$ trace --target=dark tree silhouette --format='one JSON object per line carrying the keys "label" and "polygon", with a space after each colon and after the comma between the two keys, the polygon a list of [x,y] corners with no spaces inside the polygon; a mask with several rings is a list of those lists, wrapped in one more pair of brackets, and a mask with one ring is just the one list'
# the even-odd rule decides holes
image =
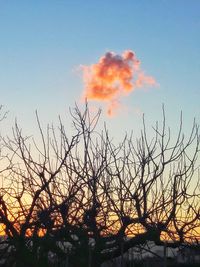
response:
{"label": "dark tree silhouette", "polygon": [[70,138],[61,120],[58,129],[48,126],[46,131],[43,131],[37,114],[37,121],[41,139],[36,142],[30,137],[24,137],[22,131],[16,123],[13,132],[13,138],[1,137],[1,179],[0,202],[0,224],[4,232],[0,246],[0,266],[14,266],[18,267],[49,266],[61,262],[68,261],[69,266],[78,267],[91,266],[98,267],[104,262],[124,254],[131,248],[139,246],[145,246],[150,240],[159,245],[173,247],[190,246],[199,247],[200,235],[200,207],[199,203],[200,191],[197,155],[198,157],[200,137],[195,120],[189,136],[186,140],[182,130],[182,118],[180,119],[179,130],[175,139],[166,125],[164,111],[162,125],[157,124],[153,128],[154,136],[149,140],[144,120],[141,136],[135,140],[133,134],[125,136],[122,142],[116,145],[109,136],[106,126],[101,133],[96,130],[100,112],[91,118],[87,105],[83,113],[76,107],[72,114],[73,130]]}

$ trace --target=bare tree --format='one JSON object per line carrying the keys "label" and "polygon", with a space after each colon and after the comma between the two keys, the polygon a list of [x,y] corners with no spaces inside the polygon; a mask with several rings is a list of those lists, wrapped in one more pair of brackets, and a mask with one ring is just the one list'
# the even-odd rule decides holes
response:
{"label": "bare tree", "polygon": [[154,137],[149,139],[144,119],[141,136],[135,140],[133,134],[124,137],[123,141],[116,145],[110,137],[106,126],[101,132],[97,132],[96,127],[101,112],[92,117],[86,104],[86,109],[82,113],[77,106],[72,114],[73,130],[72,138],[68,137],[67,131],[60,119],[58,130],[49,125],[46,131],[42,130],[38,115],[36,114],[41,140],[37,142],[30,137],[24,137],[22,131],[16,123],[13,132],[13,138],[1,137],[2,157],[7,165],[1,173],[2,185],[0,193],[0,223],[4,229],[5,235],[1,243],[0,254],[7,260],[2,262],[2,266],[48,266],[52,263],[68,261],[72,267],[99,266],[104,262],[122,255],[130,249],[137,246],[144,247],[150,240],[159,245],[172,247],[189,246],[199,247],[200,208],[199,203],[200,191],[197,155],[198,156],[200,138],[197,125],[194,120],[190,135],[186,140],[182,128],[182,117],[180,121],[179,130],[175,140],[166,124],[164,110],[162,126],[157,123],[153,128]]}

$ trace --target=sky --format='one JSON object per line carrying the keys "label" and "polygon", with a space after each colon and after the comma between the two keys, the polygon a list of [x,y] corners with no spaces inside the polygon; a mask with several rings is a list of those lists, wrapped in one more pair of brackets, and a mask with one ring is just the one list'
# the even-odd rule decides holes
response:
{"label": "sky", "polygon": [[147,121],[150,125],[161,118],[162,103],[165,105],[166,116],[170,126],[176,129],[182,109],[186,132],[190,128],[194,117],[200,123],[200,15],[200,0],[194,0],[151,0],[127,0],[123,1],[115,0],[106,1],[82,0],[60,0],[10,1],[0,0],[0,104],[9,112],[2,131],[11,129],[16,117],[24,131],[34,134],[36,122],[34,110],[37,110],[43,124],[56,122],[59,114],[70,125],[69,109],[74,107],[75,103],[83,107],[83,95],[89,83],[85,78],[85,70],[91,70],[99,63],[102,58],[111,53],[114,58],[122,59],[125,51],[133,52],[139,61],[142,73],[153,79],[155,83],[148,85],[143,84],[126,94],[121,94],[117,102],[117,107],[113,115],[108,117],[108,109],[102,100],[88,99],[92,109],[102,107],[102,120],[106,122],[112,136],[117,138],[125,132],[132,130],[138,134],[142,115],[144,113]]}

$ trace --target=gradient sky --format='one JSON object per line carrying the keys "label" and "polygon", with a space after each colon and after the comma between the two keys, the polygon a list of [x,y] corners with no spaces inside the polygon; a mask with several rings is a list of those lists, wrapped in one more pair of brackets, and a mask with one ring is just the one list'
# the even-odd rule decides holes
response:
{"label": "gradient sky", "polygon": [[35,123],[34,111],[37,109],[44,124],[48,122],[55,122],[59,114],[63,116],[68,115],[68,107],[73,107],[75,102],[79,103],[84,87],[80,65],[88,65],[95,64],[102,55],[109,51],[120,53],[128,49],[133,50],[141,61],[142,68],[148,74],[154,77],[160,87],[136,90],[121,102],[126,108],[113,118],[103,117],[114,136],[131,129],[137,132],[143,111],[150,123],[160,118],[162,104],[164,102],[168,121],[172,128],[176,127],[181,109],[182,110],[186,129],[190,127],[194,115],[200,122],[200,4],[200,0],[165,0],[127,0],[123,1],[115,0],[106,1],[82,0],[68,0],[64,1],[58,0],[12,1],[0,0],[0,93],[1,97],[0,104],[4,105],[4,109],[9,111],[8,118],[4,123],[5,127],[12,127],[15,116],[24,129],[32,133]]}

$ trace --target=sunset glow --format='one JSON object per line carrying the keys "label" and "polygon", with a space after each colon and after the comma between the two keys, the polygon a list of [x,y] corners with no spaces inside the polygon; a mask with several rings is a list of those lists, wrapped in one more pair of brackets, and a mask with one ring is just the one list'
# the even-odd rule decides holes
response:
{"label": "sunset glow", "polygon": [[200,1],[156,0],[96,1],[92,0],[60,1],[14,1],[0,1],[0,107],[0,267],[51,267],[66,266],[70,267],[137,266],[193,266],[200,267],[200,81]]}

